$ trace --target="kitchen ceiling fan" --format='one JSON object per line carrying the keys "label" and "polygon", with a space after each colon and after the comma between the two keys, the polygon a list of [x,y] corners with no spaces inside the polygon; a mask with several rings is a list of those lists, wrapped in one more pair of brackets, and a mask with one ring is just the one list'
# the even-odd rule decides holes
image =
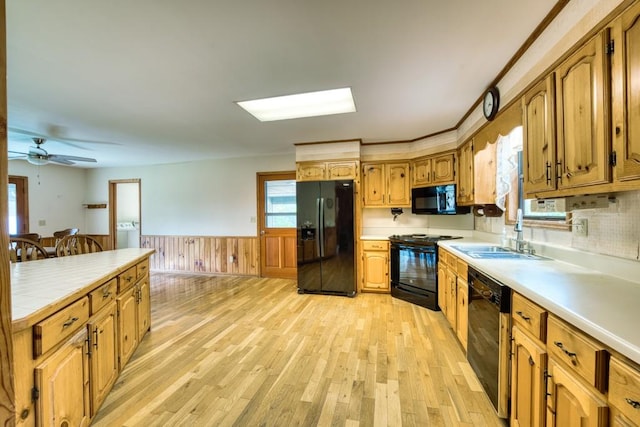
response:
{"label": "kitchen ceiling fan", "polygon": [[45,165],[51,162],[66,165],[74,165],[76,161],[89,162],[96,162],[96,159],[92,158],[66,155],[60,154],[50,154],[40,146],[46,142],[46,138],[34,137],[32,139],[36,146],[31,146],[27,153],[11,151],[9,151],[10,159],[25,159],[30,163],[34,165]]}

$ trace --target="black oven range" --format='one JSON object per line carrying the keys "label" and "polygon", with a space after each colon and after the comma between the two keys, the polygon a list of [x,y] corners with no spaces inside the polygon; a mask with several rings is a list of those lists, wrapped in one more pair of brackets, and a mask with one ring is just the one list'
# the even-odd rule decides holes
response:
{"label": "black oven range", "polygon": [[421,234],[412,234],[408,235],[396,235],[390,236],[391,294],[392,296],[435,311],[440,311],[437,300],[438,288],[438,257],[437,242],[441,240],[458,239],[462,236],[433,235]]}

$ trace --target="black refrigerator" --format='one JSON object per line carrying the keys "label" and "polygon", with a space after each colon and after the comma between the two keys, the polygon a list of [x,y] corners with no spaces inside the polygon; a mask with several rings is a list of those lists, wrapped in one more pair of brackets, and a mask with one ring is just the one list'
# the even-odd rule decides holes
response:
{"label": "black refrigerator", "polygon": [[350,296],[355,296],[354,233],[354,182],[350,180],[337,180],[335,181],[319,181],[297,182],[296,200],[297,206],[298,256],[297,264],[298,276],[298,293],[313,293]]}

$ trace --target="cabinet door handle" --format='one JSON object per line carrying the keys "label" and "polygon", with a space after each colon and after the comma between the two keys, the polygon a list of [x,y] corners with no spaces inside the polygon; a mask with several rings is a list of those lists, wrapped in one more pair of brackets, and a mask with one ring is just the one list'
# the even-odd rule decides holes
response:
{"label": "cabinet door handle", "polygon": [[94,331],[94,347],[97,348],[98,348],[98,331],[97,327]]}
{"label": "cabinet door handle", "polygon": [[576,363],[575,359],[572,358],[577,358],[577,354],[574,352],[572,352],[564,348],[564,346],[562,342],[554,341],[554,344],[564,352],[567,356],[573,359],[572,361],[572,364],[576,365]]}
{"label": "cabinet door handle", "polygon": [[63,328],[69,327],[70,326],[75,322],[79,320],[77,317],[73,317],[67,320],[67,321],[63,323]]}
{"label": "cabinet door handle", "polygon": [[546,162],[546,179],[547,185],[550,185],[551,183],[551,166],[549,162]]}
{"label": "cabinet door handle", "polygon": [[520,316],[523,320],[528,321],[526,322],[530,321],[530,317],[526,316],[522,311],[517,311],[516,314]]}
{"label": "cabinet door handle", "polygon": [[633,407],[635,409],[640,409],[640,402],[633,400],[629,398],[625,398],[626,403],[627,403]]}

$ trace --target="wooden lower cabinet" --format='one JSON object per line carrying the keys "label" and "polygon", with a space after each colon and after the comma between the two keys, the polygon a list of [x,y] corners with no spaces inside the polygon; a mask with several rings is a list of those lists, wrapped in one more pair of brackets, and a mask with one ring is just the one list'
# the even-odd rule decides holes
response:
{"label": "wooden lower cabinet", "polygon": [[510,426],[529,427],[543,426],[545,419],[545,375],[547,368],[547,355],[544,344],[530,337],[516,325],[512,329],[512,354],[511,377],[511,403]]}
{"label": "wooden lower cabinet", "polygon": [[465,351],[467,349],[468,339],[468,281],[466,277],[457,276],[457,293],[456,297],[457,301],[456,308],[456,334]]}
{"label": "wooden lower cabinet", "polygon": [[457,277],[455,272],[450,265],[446,270],[446,281],[444,285],[447,287],[446,294],[447,304],[446,302],[447,307],[446,316],[450,324],[454,330],[456,330],[457,312]]}
{"label": "wooden lower cabinet", "polygon": [[117,378],[119,371],[117,345],[117,306],[115,301],[103,309],[89,321],[88,326],[90,345],[91,403],[91,416],[93,417],[111,389]]}
{"label": "wooden lower cabinet", "polygon": [[633,364],[620,357],[612,356],[610,360],[608,383],[608,400],[610,407],[612,425],[625,426],[636,426],[640,425],[640,369],[637,364]]}
{"label": "wooden lower cabinet", "polygon": [[138,343],[142,340],[144,336],[150,329],[150,319],[151,315],[150,310],[150,286],[148,276],[138,283],[138,295],[137,314],[138,336]]}
{"label": "wooden lower cabinet", "polygon": [[89,368],[87,334],[87,330],[83,328],[35,368],[35,384],[38,394],[36,401],[36,411],[37,425],[41,427],[55,426],[68,427],[85,426],[89,424],[90,416],[89,387]]}
{"label": "wooden lower cabinet", "polygon": [[389,245],[388,241],[362,241],[362,269],[363,273],[361,291],[366,292],[390,292],[389,267]]}
{"label": "wooden lower cabinet", "polygon": [[608,425],[608,406],[602,395],[594,389],[583,383],[579,376],[563,366],[551,356],[549,362],[547,389],[547,427],[598,427]]}
{"label": "wooden lower cabinet", "polygon": [[136,285],[118,295],[117,301],[118,315],[117,319],[118,325],[118,350],[119,370],[122,370],[125,365],[132,355],[138,345],[138,326],[137,322],[138,302],[138,289]]}

